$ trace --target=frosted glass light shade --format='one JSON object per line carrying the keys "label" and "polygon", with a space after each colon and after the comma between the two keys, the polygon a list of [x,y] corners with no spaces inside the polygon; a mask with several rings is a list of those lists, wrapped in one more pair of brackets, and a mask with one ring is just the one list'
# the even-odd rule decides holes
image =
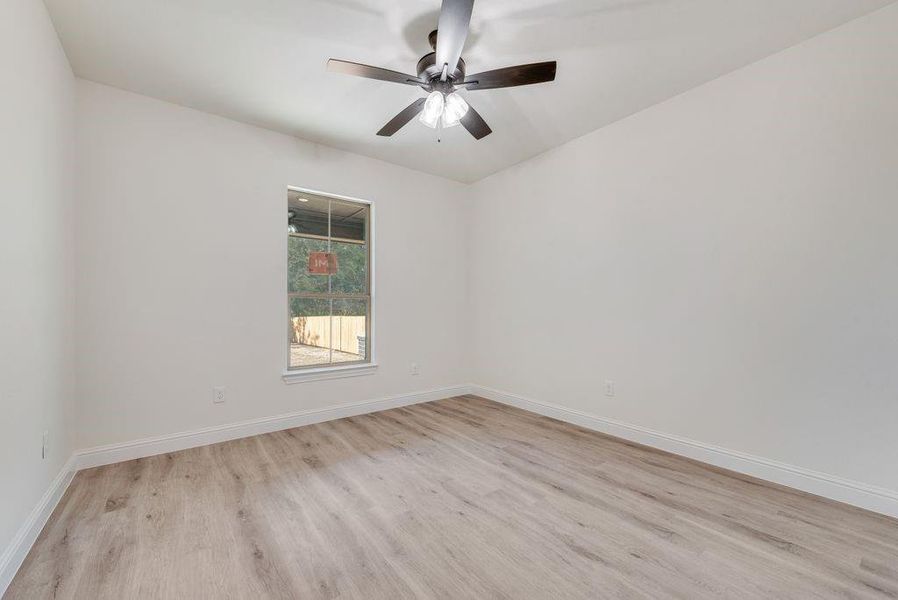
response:
{"label": "frosted glass light shade", "polygon": [[469,107],[465,100],[457,94],[453,93],[446,98],[442,116],[442,124],[444,128],[458,125],[460,120],[467,112]]}
{"label": "frosted glass light shade", "polygon": [[445,101],[442,93],[438,91],[434,91],[429,94],[425,103],[424,108],[419,117],[419,121],[430,128],[436,128],[437,124],[444,109],[444,105]]}

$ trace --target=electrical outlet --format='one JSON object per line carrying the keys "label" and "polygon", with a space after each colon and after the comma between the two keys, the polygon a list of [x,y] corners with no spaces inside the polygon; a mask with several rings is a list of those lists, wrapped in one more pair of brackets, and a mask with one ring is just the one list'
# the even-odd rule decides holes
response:
{"label": "electrical outlet", "polygon": [[42,435],[42,459],[46,459],[48,455],[49,451],[49,431],[45,430]]}
{"label": "electrical outlet", "polygon": [[606,397],[615,397],[615,384],[613,380],[605,380],[604,387]]}
{"label": "electrical outlet", "polygon": [[226,387],[222,386],[213,387],[213,403],[218,404],[224,403],[226,399]]}
{"label": "electrical outlet", "polygon": [[409,370],[411,375],[419,375],[420,372],[418,363],[414,362],[413,361],[410,365]]}

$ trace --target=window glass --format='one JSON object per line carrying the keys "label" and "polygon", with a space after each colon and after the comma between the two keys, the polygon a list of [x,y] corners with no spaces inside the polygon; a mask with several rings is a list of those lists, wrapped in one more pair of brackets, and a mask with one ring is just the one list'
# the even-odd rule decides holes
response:
{"label": "window glass", "polygon": [[288,370],[333,365],[369,362],[371,353],[370,278],[370,204],[291,189],[288,193],[287,233],[288,237]]}

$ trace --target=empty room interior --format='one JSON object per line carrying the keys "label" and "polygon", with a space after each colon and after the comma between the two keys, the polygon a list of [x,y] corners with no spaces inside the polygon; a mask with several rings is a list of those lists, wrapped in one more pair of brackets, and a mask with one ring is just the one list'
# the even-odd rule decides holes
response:
{"label": "empty room interior", "polygon": [[898,1],[885,0],[5,0],[0,3],[0,598],[18,599],[859,599],[898,598]]}

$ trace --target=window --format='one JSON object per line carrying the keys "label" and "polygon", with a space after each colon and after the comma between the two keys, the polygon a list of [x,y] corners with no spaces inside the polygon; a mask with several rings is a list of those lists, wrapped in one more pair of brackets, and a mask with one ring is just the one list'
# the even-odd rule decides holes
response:
{"label": "window", "polygon": [[288,239],[288,375],[306,370],[333,367],[367,366],[371,364],[372,333],[371,312],[371,260],[370,227],[371,207],[369,203],[290,187],[288,191],[287,233]]}

